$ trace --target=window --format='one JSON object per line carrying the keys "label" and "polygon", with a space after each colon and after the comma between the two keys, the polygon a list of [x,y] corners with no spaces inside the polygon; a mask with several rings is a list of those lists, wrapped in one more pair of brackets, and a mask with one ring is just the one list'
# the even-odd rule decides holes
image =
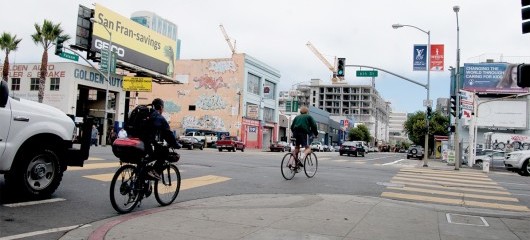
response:
{"label": "window", "polygon": [[88,100],[96,101],[97,99],[97,90],[95,89],[89,89],[88,96]]}
{"label": "window", "polygon": [[30,91],[38,91],[39,89],[39,78],[31,78],[30,89]]}
{"label": "window", "polygon": [[274,120],[274,109],[270,108],[264,108],[263,115],[263,119],[264,121],[273,122]]}
{"label": "window", "polygon": [[20,78],[12,78],[11,81],[12,79],[11,84],[11,90],[14,91],[19,91],[20,89]]}
{"label": "window", "polygon": [[189,106],[188,110],[191,111],[195,111],[196,109],[196,105],[189,105]]}
{"label": "window", "polygon": [[264,98],[267,99],[274,99],[275,97],[275,90],[276,84],[267,80],[266,79],[264,86]]}
{"label": "window", "polygon": [[51,78],[50,85],[50,91],[59,91],[60,83],[60,78]]}
{"label": "window", "polygon": [[257,76],[251,73],[248,73],[247,82],[247,91],[253,93],[257,95],[261,95],[259,93],[260,86],[259,88],[260,77]]}

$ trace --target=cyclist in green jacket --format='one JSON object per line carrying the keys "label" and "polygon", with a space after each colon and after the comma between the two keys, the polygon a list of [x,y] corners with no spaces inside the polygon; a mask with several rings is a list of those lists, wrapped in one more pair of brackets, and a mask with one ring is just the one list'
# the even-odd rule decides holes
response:
{"label": "cyclist in green jacket", "polygon": [[301,161],[305,155],[312,153],[309,146],[308,135],[312,134],[313,136],[317,136],[318,132],[316,123],[312,116],[308,115],[308,108],[303,105],[300,109],[300,115],[296,116],[293,121],[291,125],[292,136],[296,139],[295,142],[295,148],[293,151],[293,156],[298,156],[298,152],[300,151],[300,145],[304,146],[305,148],[304,152],[301,159],[296,159],[298,165],[303,166]]}

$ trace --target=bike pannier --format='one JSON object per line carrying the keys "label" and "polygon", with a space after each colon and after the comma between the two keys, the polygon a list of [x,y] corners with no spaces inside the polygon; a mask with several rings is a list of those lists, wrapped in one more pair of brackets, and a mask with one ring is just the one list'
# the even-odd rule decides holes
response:
{"label": "bike pannier", "polygon": [[115,156],[119,158],[121,161],[131,163],[138,163],[145,155],[145,143],[138,138],[118,138],[113,142],[112,146],[112,150]]}

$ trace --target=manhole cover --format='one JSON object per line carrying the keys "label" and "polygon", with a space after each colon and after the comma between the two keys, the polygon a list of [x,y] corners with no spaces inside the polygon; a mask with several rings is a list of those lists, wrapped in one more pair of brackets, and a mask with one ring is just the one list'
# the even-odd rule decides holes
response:
{"label": "manhole cover", "polygon": [[378,182],[375,184],[388,187],[396,187],[403,188],[404,186],[404,184],[400,184],[387,182]]}
{"label": "manhole cover", "polygon": [[446,214],[447,220],[448,222],[454,224],[466,225],[479,226],[483,226],[488,227],[489,225],[483,217],[466,215],[454,214],[448,213]]}

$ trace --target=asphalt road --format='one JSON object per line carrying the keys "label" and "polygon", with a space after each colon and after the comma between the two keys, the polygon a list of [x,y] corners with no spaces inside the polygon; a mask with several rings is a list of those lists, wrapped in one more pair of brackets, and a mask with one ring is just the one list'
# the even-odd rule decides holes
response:
{"label": "asphalt road", "polygon": [[[407,160],[404,153],[370,153],[365,157],[356,157],[340,156],[335,152],[317,153],[319,164],[318,171],[314,178],[309,179],[303,174],[298,174],[290,181],[283,180],[280,170],[280,163],[284,153],[251,151],[239,152],[218,152],[213,149],[197,150],[180,150],[181,158],[178,164],[183,180],[182,188],[174,204],[186,201],[217,196],[226,196],[243,194],[278,193],[313,194],[317,193],[336,194],[345,194],[380,197],[393,177],[404,167],[409,167],[418,164],[419,160]],[[109,202],[109,190],[110,182],[105,177],[113,174],[119,165],[109,148],[99,147],[91,149],[91,157],[82,168],[71,168],[65,173],[62,183],[49,202],[25,206],[11,205],[19,202],[8,199],[9,193],[5,192],[4,181],[0,177],[0,222],[0,240],[9,239],[13,236],[28,234],[25,239],[59,239],[69,228],[118,215]],[[530,178],[524,178],[512,173],[500,171],[488,175],[492,179],[516,195],[522,204],[530,207]],[[140,209],[155,208],[159,206],[153,196],[142,201]],[[36,231],[44,231],[44,234],[37,234]]]}

